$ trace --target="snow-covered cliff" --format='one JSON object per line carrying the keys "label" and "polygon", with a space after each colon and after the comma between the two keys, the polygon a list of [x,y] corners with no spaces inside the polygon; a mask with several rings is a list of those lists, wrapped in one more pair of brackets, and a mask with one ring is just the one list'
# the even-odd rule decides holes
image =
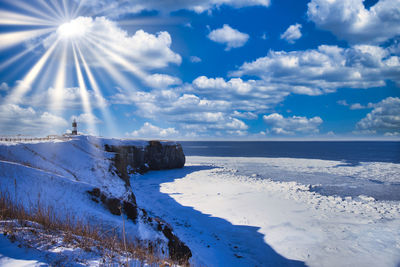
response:
{"label": "snow-covered cliff", "polygon": [[159,250],[164,252],[175,261],[186,261],[191,255],[190,249],[174,235],[173,229],[160,218],[153,218],[143,209],[136,204],[136,199],[129,182],[129,176],[136,173],[141,173],[151,170],[178,168],[184,167],[185,159],[181,145],[175,142],[165,141],[142,141],[107,139],[88,136],[78,136],[69,141],[58,141],[14,143],[0,142],[0,190],[9,194],[15,203],[20,203],[27,207],[31,207],[38,203],[54,208],[57,216],[72,215],[105,229],[118,228],[125,222],[126,233],[132,239],[146,240],[159,244]]}

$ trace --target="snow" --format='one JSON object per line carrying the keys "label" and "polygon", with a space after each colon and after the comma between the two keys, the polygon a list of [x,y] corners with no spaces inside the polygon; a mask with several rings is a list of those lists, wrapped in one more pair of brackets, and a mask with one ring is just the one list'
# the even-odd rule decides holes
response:
{"label": "snow", "polygon": [[[119,266],[127,261],[125,256],[117,252],[99,246],[98,242],[94,241],[92,245],[88,246],[84,249],[75,245],[76,241],[82,237],[68,235],[72,241],[66,242],[64,238],[66,233],[59,231],[54,231],[44,230],[41,225],[27,221],[22,224],[16,220],[10,221],[0,221],[0,230],[6,234],[0,236],[0,266],[96,266],[102,265],[113,266]],[[130,266],[144,266],[139,260],[130,259]]]}
{"label": "snow", "polygon": [[[305,159],[292,159],[187,157],[187,165],[181,170],[173,170],[161,172],[151,172],[142,176],[134,176],[131,183],[138,200],[138,204],[159,215],[173,226],[179,237],[191,248],[194,255],[192,261],[195,265],[228,266],[283,265],[336,266],[399,266],[400,257],[400,201],[377,201],[369,196],[350,197],[344,198],[334,195],[324,196],[310,190],[313,186],[292,181],[308,173],[318,173],[320,180],[327,176],[352,172],[339,162]],[[399,181],[399,166],[385,163],[362,163],[352,175],[364,174],[360,179],[368,179],[376,173],[369,173],[370,168],[380,169],[378,177],[386,182]],[[239,166],[255,167],[254,163],[263,163],[272,166],[272,175],[296,174],[298,177],[287,177],[284,182],[271,179],[260,179],[258,175],[242,175]]]}
{"label": "snow", "polygon": [[[30,209],[38,203],[51,207],[58,216],[62,218],[68,216],[79,218],[103,228],[108,229],[116,228],[118,232],[122,230],[123,221],[121,216],[112,215],[103,205],[93,202],[87,192],[96,187],[111,197],[123,198],[130,190],[118,176],[110,172],[110,160],[114,154],[103,151],[102,145],[111,144],[113,140],[84,136],[79,136],[69,141],[57,141],[14,143],[1,142],[0,147],[0,187],[2,192],[7,192],[10,197]],[[144,239],[155,242],[160,240],[164,242],[166,240],[162,233],[156,231],[140,218],[136,224],[125,219],[126,233],[133,238]],[[129,140],[127,141],[117,141],[121,144],[128,145],[134,144],[145,146],[148,142]],[[0,254],[5,254],[0,250]]]}
{"label": "snow", "polygon": [[0,266],[30,266],[47,266],[42,257],[42,254],[37,251],[33,249],[23,248],[18,247],[18,244],[12,242],[6,237],[0,234],[0,251],[2,255],[0,255]]}
{"label": "snow", "polygon": [[[249,169],[250,165],[253,171],[259,171],[259,168],[254,169],[255,166],[267,169],[271,174],[275,171],[281,173],[284,171],[293,173],[314,174],[320,174],[320,173],[344,176],[349,177],[356,177],[357,179],[372,180],[370,179],[386,183],[400,183],[400,164],[380,162],[363,162],[354,164],[350,162],[346,162],[329,160],[290,158],[265,158],[225,157],[213,157],[213,163],[235,169]],[[196,162],[201,162],[208,159],[201,157],[189,157]],[[245,168],[246,164],[249,168]]]}
{"label": "snow", "polygon": [[[38,202],[54,207],[59,216],[73,215],[107,228],[122,227],[122,217],[113,215],[102,206],[92,201],[86,191],[97,187],[110,196],[122,198],[131,190],[135,193],[138,206],[147,210],[151,216],[158,217],[168,222],[178,237],[188,245],[193,254],[191,263],[197,266],[398,266],[400,262],[400,201],[395,193],[400,183],[400,164],[372,162],[355,164],[336,161],[308,159],[272,158],[186,157],[186,167],[180,169],[150,172],[143,175],[131,175],[131,189],[127,188],[121,179],[109,172],[112,153],[105,152],[102,148],[105,144],[145,146],[149,142],[140,140],[121,140],[79,136],[67,141],[36,141],[21,143],[0,143],[0,189],[29,208]],[[0,235],[0,265],[35,266],[48,263],[44,257],[46,253],[67,253],[72,249],[61,245],[45,252],[21,247]],[[125,220],[127,235],[148,240],[166,240],[161,234],[139,219],[137,225]],[[88,255],[87,265],[98,265],[96,258]]]}

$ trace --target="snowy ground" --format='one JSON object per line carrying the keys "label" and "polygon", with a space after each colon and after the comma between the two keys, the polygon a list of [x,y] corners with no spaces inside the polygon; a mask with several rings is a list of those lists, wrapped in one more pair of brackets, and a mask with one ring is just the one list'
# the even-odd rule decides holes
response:
{"label": "snowy ground", "polygon": [[[0,266],[97,266],[101,265],[112,266],[120,266],[128,261],[121,253],[102,247],[100,243],[94,240],[87,240],[84,248],[76,243],[82,240],[82,236],[71,235],[62,231],[46,230],[39,224],[27,221],[22,224],[15,220],[10,220],[6,221],[0,221],[0,230],[2,233],[0,236]],[[128,259],[130,266],[143,266],[143,263],[137,260]]]}
{"label": "snowy ground", "polygon": [[[126,141],[95,138],[87,136],[80,136],[70,141],[56,141],[17,143],[0,142],[0,190],[9,194],[11,199],[29,209],[40,204],[44,207],[51,207],[58,218],[75,217],[104,229],[113,230],[120,234],[124,222],[121,216],[112,215],[104,206],[91,200],[90,196],[87,191],[98,188],[110,197],[123,198],[130,192],[121,179],[110,171],[110,159],[113,155],[104,151],[102,147],[105,143],[110,144],[120,144],[141,146],[148,143],[141,141]],[[166,238],[160,233],[139,218],[136,224],[130,221],[125,217],[125,227],[127,235],[131,239],[137,239],[155,242],[160,241],[166,243]],[[0,247],[1,266],[15,253],[19,255],[25,254],[20,250],[16,252],[8,248],[16,246],[9,243],[2,237],[2,247]],[[34,258],[39,263],[43,258]],[[38,255],[37,251],[31,255]]]}
{"label": "snowy ground", "polygon": [[[400,184],[400,164],[382,163],[372,163],[349,164],[344,162],[308,159],[187,157],[187,165],[182,169],[152,172],[142,175],[133,175],[131,184],[139,206],[170,223],[178,237],[189,246],[193,254],[191,262],[198,266],[400,266],[400,206],[399,197],[396,193]],[[18,144],[0,143],[0,189],[9,193],[10,197],[29,207],[39,202],[52,206],[59,215],[68,214],[79,217],[83,214],[88,221],[95,222],[105,228],[122,227],[122,218],[111,214],[102,206],[90,200],[87,191],[97,187],[111,196],[123,198],[129,190],[119,178],[109,172],[111,155],[100,149],[106,143],[119,143],[123,141],[98,139],[83,136],[67,142],[37,142]],[[1,235],[0,240],[0,265],[39,265],[47,260],[36,250],[21,248]],[[126,229],[128,235],[147,240],[166,240],[161,234],[139,219],[137,224],[127,222]],[[143,141],[128,141],[138,146],[143,145]]]}
{"label": "snowy ground", "polygon": [[[183,169],[149,173],[132,177],[132,186],[140,205],[160,216],[172,225],[180,238],[191,248],[194,255],[192,262],[197,265],[218,266],[303,266],[398,266],[400,262],[400,201],[377,201],[369,196],[350,197],[324,196],[310,190],[313,186],[299,183],[302,177],[308,177],[310,173],[331,179],[350,175],[365,180],[376,179],[395,184],[400,182],[399,164],[372,163],[349,166],[340,162],[304,159],[287,159],[187,157],[187,164]],[[272,179],[260,179],[257,174],[247,176],[249,170],[242,170],[245,165],[253,167],[257,165],[270,166]],[[291,177],[273,179],[276,174],[294,175]]]}

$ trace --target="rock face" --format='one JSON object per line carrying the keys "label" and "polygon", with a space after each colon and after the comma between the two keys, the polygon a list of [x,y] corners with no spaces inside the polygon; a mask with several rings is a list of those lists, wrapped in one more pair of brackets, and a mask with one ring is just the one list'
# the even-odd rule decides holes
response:
{"label": "rock face", "polygon": [[[185,156],[181,145],[174,142],[149,141],[147,145],[143,146],[104,144],[105,151],[115,154],[109,171],[117,174],[125,183],[129,189],[130,183],[129,175],[135,173],[144,173],[150,170],[158,170],[178,168],[182,168],[185,163]],[[119,216],[124,214],[131,220],[136,223],[140,213],[143,221],[156,230],[163,233],[168,241],[168,248],[170,258],[181,265],[188,265],[188,261],[192,254],[190,249],[173,232],[172,228],[160,218],[153,218],[148,215],[146,211],[137,206],[135,195],[131,191],[128,199],[123,199],[115,198],[104,193],[99,188],[95,188],[87,192],[96,203],[102,203],[104,207],[108,209],[110,213]]]}
{"label": "rock face", "polygon": [[105,145],[105,151],[115,153],[114,161],[114,165],[118,173],[117,174],[124,180],[127,185],[129,185],[129,174],[136,173],[144,173],[150,170],[157,170],[178,168],[182,168],[185,163],[185,156],[182,148],[180,144],[171,142],[149,141],[147,146],[142,147],[136,146],[125,146]]}
{"label": "rock face", "polygon": [[126,215],[128,219],[132,220],[135,224],[138,216],[137,206],[135,197],[133,193],[130,193],[126,200],[124,200],[112,197],[109,197],[105,194],[98,188],[94,188],[90,191],[86,191],[90,196],[91,194],[91,198],[94,202],[99,203],[101,202],[110,212],[111,214],[120,216],[122,213]]}

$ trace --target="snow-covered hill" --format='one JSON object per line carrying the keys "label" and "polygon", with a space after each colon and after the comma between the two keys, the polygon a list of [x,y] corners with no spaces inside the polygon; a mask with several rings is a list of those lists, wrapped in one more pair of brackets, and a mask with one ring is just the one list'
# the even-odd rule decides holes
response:
{"label": "snow-covered hill", "polygon": [[[170,256],[176,261],[191,255],[189,249],[173,234],[173,230],[165,223],[159,219],[149,217],[145,211],[136,205],[136,200],[129,183],[129,179],[124,179],[124,175],[155,169],[181,167],[184,163],[184,157],[181,146],[175,142],[141,141],[106,139],[87,136],[78,136],[69,141],[58,141],[14,143],[0,142],[0,191],[8,193],[13,202],[21,204],[28,209],[40,205],[53,208],[56,216],[61,218],[67,216],[79,218],[104,229],[114,229],[121,230],[124,222],[127,235],[130,239],[137,239],[149,241],[159,245],[158,251],[170,252]],[[133,150],[137,152],[133,154],[128,151]],[[178,164],[174,161],[181,160]]]}

